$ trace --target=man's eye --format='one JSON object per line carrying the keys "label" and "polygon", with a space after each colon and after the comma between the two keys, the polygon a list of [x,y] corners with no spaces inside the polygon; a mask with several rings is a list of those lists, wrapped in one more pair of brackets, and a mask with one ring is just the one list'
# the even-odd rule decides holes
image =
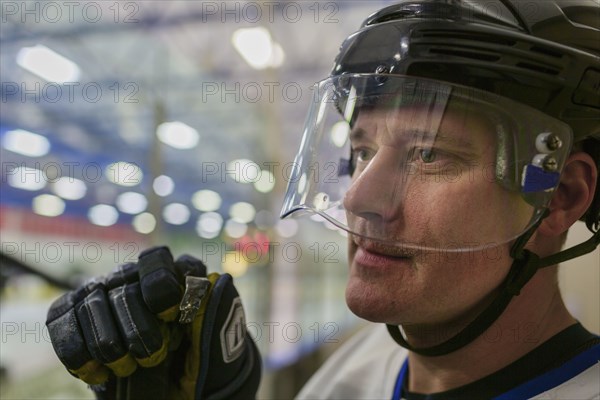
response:
{"label": "man's eye", "polygon": [[433,163],[439,160],[439,155],[437,151],[432,148],[414,148],[410,150],[408,158],[412,162],[417,162],[427,164]]}
{"label": "man's eye", "polygon": [[353,149],[354,159],[361,162],[366,162],[370,161],[373,156],[373,151],[366,149],[363,148]]}
{"label": "man's eye", "polygon": [[375,155],[375,151],[371,150],[367,148],[353,148],[351,152],[351,167],[352,175],[356,171],[361,171],[365,169]]}
{"label": "man's eye", "polygon": [[418,151],[419,153],[419,157],[423,163],[431,163],[435,161],[436,159],[436,152],[431,149],[422,149]]}
{"label": "man's eye", "polygon": [[369,158],[369,154],[367,150],[361,149],[357,151],[357,159],[361,161],[367,161]]}

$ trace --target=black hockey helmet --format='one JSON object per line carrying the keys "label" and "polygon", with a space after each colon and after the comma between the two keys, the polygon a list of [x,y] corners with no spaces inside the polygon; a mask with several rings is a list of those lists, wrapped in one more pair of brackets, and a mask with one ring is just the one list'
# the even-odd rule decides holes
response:
{"label": "black hockey helmet", "polygon": [[533,107],[570,125],[576,140],[591,136],[600,136],[600,2],[593,0],[538,0],[534,1],[502,0],[463,1],[459,0],[409,0],[385,8],[370,16],[363,24],[360,30],[344,41],[331,75],[354,73],[385,73],[429,78],[484,90]]}

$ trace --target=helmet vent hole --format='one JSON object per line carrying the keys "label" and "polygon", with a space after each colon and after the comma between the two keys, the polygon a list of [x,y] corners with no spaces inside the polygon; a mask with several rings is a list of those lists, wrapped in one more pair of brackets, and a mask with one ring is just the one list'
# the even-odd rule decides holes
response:
{"label": "helmet vent hole", "polygon": [[533,52],[535,52],[539,53],[559,59],[563,57],[563,54],[556,51],[544,47],[538,46],[533,46],[529,49]]}
{"label": "helmet vent hole", "polygon": [[552,75],[554,76],[559,74],[560,72],[559,70],[551,68],[542,65],[523,62],[520,62],[515,65],[520,68],[532,70],[541,73]]}
{"label": "helmet vent hole", "polygon": [[440,41],[442,43],[447,43],[450,41],[456,42],[460,41],[463,43],[470,42],[471,45],[475,44],[480,45],[490,44],[506,46],[513,46],[517,43],[513,39],[479,32],[441,29],[422,29],[413,33],[413,39],[422,38],[432,39]]}
{"label": "helmet vent hole", "polygon": [[500,60],[500,56],[493,54],[486,53],[480,52],[472,52],[464,50],[446,49],[435,48],[431,48],[428,53],[434,54],[438,54],[454,56],[458,57],[474,59],[484,61],[492,61],[492,62]]}

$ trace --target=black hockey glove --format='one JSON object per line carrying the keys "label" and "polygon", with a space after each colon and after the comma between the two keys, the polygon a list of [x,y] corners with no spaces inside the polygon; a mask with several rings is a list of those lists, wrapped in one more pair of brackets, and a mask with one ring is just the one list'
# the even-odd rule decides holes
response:
{"label": "black hockey glove", "polygon": [[260,357],[254,342],[246,333],[245,317],[240,298],[230,275],[208,274],[202,262],[189,256],[184,256],[175,261],[166,246],[147,250],[141,254],[137,263],[125,264],[103,279],[94,280],[56,300],[49,309],[46,323],[55,352],[71,374],[88,383],[101,399],[243,399],[254,398],[258,387],[261,372]]}

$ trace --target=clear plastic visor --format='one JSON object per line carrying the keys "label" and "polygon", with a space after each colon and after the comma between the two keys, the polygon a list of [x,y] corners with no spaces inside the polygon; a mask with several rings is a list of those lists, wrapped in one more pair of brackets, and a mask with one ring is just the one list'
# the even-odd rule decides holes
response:
{"label": "clear plastic visor", "polygon": [[515,239],[535,223],[550,200],[571,145],[571,133],[568,126],[538,111],[486,92],[430,80],[393,75],[361,74],[332,77],[316,85],[314,100],[311,105],[281,214],[282,218],[303,211],[317,214],[356,237],[410,249],[463,251],[499,245]]}

